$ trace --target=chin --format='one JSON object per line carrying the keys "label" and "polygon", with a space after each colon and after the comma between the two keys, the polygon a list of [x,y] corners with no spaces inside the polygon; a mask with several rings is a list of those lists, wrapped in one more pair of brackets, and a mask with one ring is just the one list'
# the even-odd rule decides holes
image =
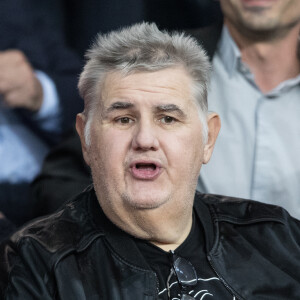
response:
{"label": "chin", "polygon": [[169,197],[165,195],[154,195],[150,193],[149,195],[132,195],[124,194],[122,195],[123,203],[126,205],[136,209],[154,209],[158,208],[168,201]]}

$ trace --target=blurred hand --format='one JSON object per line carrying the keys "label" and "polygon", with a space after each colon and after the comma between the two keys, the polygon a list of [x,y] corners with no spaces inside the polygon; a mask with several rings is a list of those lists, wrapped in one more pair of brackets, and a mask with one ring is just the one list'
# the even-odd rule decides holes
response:
{"label": "blurred hand", "polygon": [[38,111],[42,105],[43,91],[41,84],[35,75],[32,67],[23,52],[16,50],[10,50],[6,51],[0,51],[0,92],[2,100],[8,106],[12,108],[24,108],[33,111]]}
{"label": "blurred hand", "polygon": [[4,219],[5,218],[4,214],[0,211],[0,219]]}

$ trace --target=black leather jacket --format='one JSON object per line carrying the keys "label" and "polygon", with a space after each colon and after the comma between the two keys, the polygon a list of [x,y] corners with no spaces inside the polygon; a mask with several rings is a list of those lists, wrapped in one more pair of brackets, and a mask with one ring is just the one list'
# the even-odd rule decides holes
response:
{"label": "black leather jacket", "polygon": [[[0,286],[3,299],[40,299],[81,300],[85,299],[142,300],[158,299],[158,281],[155,274],[146,262],[136,246],[132,237],[115,227],[105,216],[99,206],[94,192],[92,187],[67,204],[64,208],[56,213],[33,222],[17,233],[7,242],[0,247]],[[219,278],[237,299],[300,299],[300,222],[292,218],[281,208],[256,202],[211,195],[204,195],[196,193],[194,207],[196,215],[202,223],[205,231],[207,258]]]}

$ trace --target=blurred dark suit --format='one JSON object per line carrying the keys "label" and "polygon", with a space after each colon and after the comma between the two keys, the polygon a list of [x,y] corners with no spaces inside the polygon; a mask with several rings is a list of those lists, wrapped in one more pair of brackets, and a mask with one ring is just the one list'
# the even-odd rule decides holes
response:
{"label": "blurred dark suit", "polygon": [[[82,62],[78,55],[66,45],[64,34],[59,19],[60,6],[59,1],[17,0],[0,0],[0,51],[18,49],[24,53],[34,70],[38,70],[44,72],[54,83],[58,92],[59,104],[62,112],[60,121],[62,130],[59,134],[55,134],[45,131],[38,127],[33,117],[31,119],[31,113],[21,108],[13,109],[16,115],[22,119],[22,124],[47,145],[52,146],[60,141],[64,136],[74,125],[75,117],[77,113],[81,111],[83,107],[83,103],[78,94],[77,89],[77,78],[81,70]],[[29,211],[29,204],[27,200],[27,195],[29,187],[27,182],[17,182],[12,184],[3,180],[0,184],[0,210],[15,223],[19,225],[30,218]],[[5,123],[0,126],[7,126]],[[6,158],[2,156],[2,161]]]}

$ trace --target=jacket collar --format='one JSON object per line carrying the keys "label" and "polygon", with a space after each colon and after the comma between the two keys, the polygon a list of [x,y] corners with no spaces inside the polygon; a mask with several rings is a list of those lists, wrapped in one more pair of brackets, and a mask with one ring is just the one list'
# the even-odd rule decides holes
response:
{"label": "jacket collar", "polygon": [[215,231],[213,222],[214,222],[213,218],[212,217],[212,212],[207,204],[203,201],[202,200],[203,196],[204,195],[197,191],[195,195],[194,205],[194,209],[199,220],[203,228],[206,245],[206,252],[209,253],[209,252],[212,248],[214,244]]}
{"label": "jacket collar", "polygon": [[95,225],[103,231],[107,245],[110,249],[112,251],[120,257],[124,261],[128,264],[137,268],[146,270],[151,271],[150,267],[138,249],[133,239],[134,238],[119,228],[110,221],[106,216],[100,206],[95,193],[93,189],[90,193],[90,206],[89,210],[95,224]]}

